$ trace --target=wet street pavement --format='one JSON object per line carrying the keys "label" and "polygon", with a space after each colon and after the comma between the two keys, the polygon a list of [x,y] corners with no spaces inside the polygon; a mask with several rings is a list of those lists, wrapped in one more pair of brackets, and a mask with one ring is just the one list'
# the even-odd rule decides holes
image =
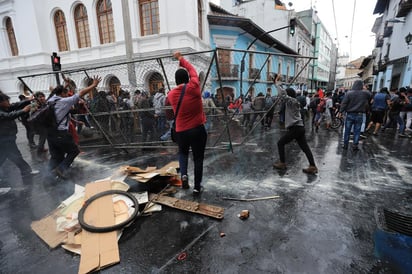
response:
{"label": "wet street pavement", "polygon": [[[222,221],[162,206],[162,211],[147,217],[140,217],[129,227],[125,229],[119,241],[120,263],[100,271],[102,273],[396,273],[401,268],[387,259],[378,257],[375,251],[377,224],[375,220],[375,207],[386,207],[411,215],[412,201],[412,184],[411,139],[401,138],[389,131],[362,141],[360,151],[342,150],[339,142],[341,135],[339,131],[327,131],[321,128],[318,133],[307,129],[307,137],[319,169],[319,175],[307,175],[301,170],[309,164],[295,142],[287,146],[287,170],[283,173],[273,169],[272,164],[278,159],[276,143],[283,131],[276,125],[271,130],[262,130],[258,127],[243,145],[233,145],[233,151],[212,149],[207,150],[204,166],[204,193],[198,198],[193,198],[191,190],[178,189],[174,197],[198,201],[225,208],[225,215]],[[41,173],[33,178],[32,182],[22,181],[17,168],[8,161],[1,168],[1,188],[12,187],[8,193],[0,194],[0,273],[78,273],[80,257],[61,248],[51,249],[30,229],[31,222],[42,218],[53,210],[65,199],[73,194],[75,184],[84,185],[89,182],[109,176],[121,166],[130,165],[143,168],[154,165],[160,167],[176,159],[176,149],[163,148],[146,151],[136,150],[87,149],[75,160],[68,181],[56,180],[48,174],[45,163],[39,162],[26,145],[24,128],[19,128],[18,145],[26,160]],[[240,143],[245,132],[238,126],[230,130],[232,141]],[[230,200],[224,198],[255,198],[279,195],[279,198],[249,202]],[[238,214],[243,210],[249,210],[251,216],[245,220],[239,219]],[[126,179],[132,188],[140,188],[139,183]],[[193,164],[189,162],[189,177],[193,178]],[[210,139],[216,139],[219,131],[210,132]],[[183,260],[177,260],[180,254],[187,255]]]}

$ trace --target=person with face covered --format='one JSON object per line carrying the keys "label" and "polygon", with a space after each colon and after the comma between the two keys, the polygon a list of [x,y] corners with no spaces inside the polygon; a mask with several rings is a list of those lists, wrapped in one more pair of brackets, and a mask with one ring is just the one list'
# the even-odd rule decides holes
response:
{"label": "person with face covered", "polygon": [[[194,184],[193,195],[199,195],[202,189],[203,165],[204,155],[207,139],[207,134],[204,126],[206,119],[203,109],[202,102],[202,97],[200,88],[198,75],[194,67],[182,56],[180,52],[175,52],[173,56],[179,61],[180,68],[175,72],[175,80],[177,87],[171,90],[167,95],[167,99],[171,106],[175,115],[176,138],[179,149],[179,161],[182,184],[182,188],[189,189],[188,168],[189,149],[192,148],[194,167]],[[184,92],[178,112],[176,116],[176,110],[184,88]]]}
{"label": "person with face covered", "polygon": [[316,174],[318,170],[315,163],[313,155],[309,146],[306,140],[305,134],[305,130],[303,122],[300,111],[300,104],[296,97],[296,91],[292,88],[283,89],[278,83],[281,75],[276,75],[274,79],[274,83],[278,91],[278,96],[280,103],[284,103],[285,107],[285,128],[287,129],[286,133],[282,136],[278,142],[279,161],[273,164],[273,167],[277,169],[284,170],[286,169],[285,154],[285,145],[289,143],[295,139],[301,149],[305,154],[309,162],[309,167],[304,169],[303,168],[303,172],[310,174]]}

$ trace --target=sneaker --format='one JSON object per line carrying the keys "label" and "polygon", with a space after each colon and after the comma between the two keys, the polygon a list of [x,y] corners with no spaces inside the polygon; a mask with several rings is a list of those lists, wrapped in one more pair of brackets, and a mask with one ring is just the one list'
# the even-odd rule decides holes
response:
{"label": "sneaker", "polygon": [[63,179],[67,179],[67,177],[61,169],[57,167],[57,168],[54,169],[54,171],[58,177],[62,178]]}
{"label": "sneaker", "polygon": [[360,134],[360,138],[363,139],[367,139],[367,136],[363,134]]}
{"label": "sneaker", "polygon": [[348,148],[348,144],[345,144],[341,147],[345,150],[349,149]]}
{"label": "sneaker", "polygon": [[309,167],[302,170],[304,173],[313,174],[319,173],[318,172],[318,170],[316,166],[314,166],[310,165]]}
{"label": "sneaker", "polygon": [[408,135],[401,133],[397,135],[400,137],[408,137]]}
{"label": "sneaker", "polygon": [[203,191],[203,187],[199,186],[201,187],[195,187],[193,190],[193,195],[196,196],[200,195]]}
{"label": "sneaker", "polygon": [[285,163],[281,162],[277,162],[273,164],[273,168],[281,170],[285,170],[287,168]]}
{"label": "sneaker", "polygon": [[40,171],[38,170],[33,170],[28,174],[32,175],[36,175],[40,173]]}
{"label": "sneaker", "polygon": [[188,189],[190,188],[188,180],[188,176],[187,175],[183,175],[181,178],[182,184],[182,188],[184,189]]}
{"label": "sneaker", "polygon": [[378,133],[376,132],[371,133],[374,135],[372,136],[378,136]]}
{"label": "sneaker", "polygon": [[358,145],[353,145],[352,148],[353,151],[359,151],[359,149]]}

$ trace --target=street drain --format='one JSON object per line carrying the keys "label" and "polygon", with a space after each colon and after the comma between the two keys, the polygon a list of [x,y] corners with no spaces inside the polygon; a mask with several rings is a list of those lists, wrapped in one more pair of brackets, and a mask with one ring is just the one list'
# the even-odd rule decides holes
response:
{"label": "street drain", "polygon": [[388,209],[382,208],[378,208],[376,211],[376,218],[378,225],[384,230],[390,232],[397,232],[408,236],[412,236],[412,216],[408,216]]}

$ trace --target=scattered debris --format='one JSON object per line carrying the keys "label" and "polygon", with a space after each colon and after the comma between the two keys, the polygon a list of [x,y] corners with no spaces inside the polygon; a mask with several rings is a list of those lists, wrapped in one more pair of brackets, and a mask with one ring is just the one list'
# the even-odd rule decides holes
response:
{"label": "scattered debris", "polygon": [[147,183],[158,176],[163,177],[169,177],[165,179],[175,180],[177,175],[178,175],[177,170],[179,167],[178,161],[173,161],[158,170],[156,167],[147,167],[146,169],[142,169],[137,167],[129,166],[125,166],[121,167],[122,171],[129,175],[129,178],[133,179],[141,183]]}
{"label": "scattered debris", "polygon": [[187,256],[187,253],[185,252],[183,252],[179,254],[177,258],[179,261],[185,260]]}
{"label": "scattered debris", "polygon": [[277,195],[274,196],[270,196],[257,198],[239,198],[225,197],[221,198],[225,200],[244,201],[248,202],[251,201],[259,201],[261,200],[276,199],[281,197]]}
{"label": "scattered debris", "polygon": [[3,187],[5,188],[0,188],[0,195],[8,193],[11,189],[11,187]]}
{"label": "scattered debris", "polygon": [[179,199],[172,197],[161,195],[157,195],[153,200],[153,202],[190,212],[204,215],[218,219],[223,219],[224,215],[224,208],[216,206],[195,202]]}
{"label": "scattered debris", "polygon": [[248,219],[250,214],[249,211],[250,210],[242,210],[240,214],[238,214],[238,217],[242,220]]}
{"label": "scattered debris", "polygon": [[[79,273],[88,273],[92,271],[99,270],[103,268],[120,262],[120,257],[118,243],[117,232],[113,231],[104,233],[98,233],[90,232],[86,230],[82,230],[81,245],[81,255],[80,260]],[[85,219],[90,223],[93,223],[99,226],[110,226],[115,224],[114,205],[113,207],[112,197],[106,195],[97,200],[93,203],[91,203],[88,209],[84,214]],[[97,194],[111,189],[110,181],[105,181],[103,182],[86,184],[85,189],[85,199],[88,199]]]}
{"label": "scattered debris", "polygon": [[[38,236],[52,248],[62,245],[68,251],[81,255],[79,273],[89,273],[120,262],[118,242],[122,234],[122,229],[101,233],[96,230],[87,231],[79,225],[79,215],[86,223],[98,228],[114,227],[126,222],[136,211],[135,204],[145,204],[145,208],[134,216],[148,215],[153,212],[161,210],[164,205],[195,213],[204,215],[223,220],[224,209],[220,207],[178,199],[165,195],[175,194],[178,190],[174,186],[181,186],[181,180],[177,177],[179,166],[178,162],[174,161],[159,169],[155,167],[147,167],[143,169],[137,167],[125,166],[115,172],[111,177],[87,183],[85,187],[76,184],[74,193],[60,204],[56,209],[40,220],[32,222],[31,227]],[[122,181],[127,177],[133,179],[138,182],[158,186],[159,181],[163,189],[156,194],[146,192],[140,193],[128,193],[130,186]],[[86,209],[80,210],[87,200],[99,196],[89,203]],[[178,260],[185,260],[187,255],[185,251],[178,256]],[[0,195],[6,193],[11,189],[1,189]],[[111,190],[119,194],[113,195],[107,193]],[[225,237],[223,231],[220,236]],[[133,202],[135,199],[139,203]]]}

